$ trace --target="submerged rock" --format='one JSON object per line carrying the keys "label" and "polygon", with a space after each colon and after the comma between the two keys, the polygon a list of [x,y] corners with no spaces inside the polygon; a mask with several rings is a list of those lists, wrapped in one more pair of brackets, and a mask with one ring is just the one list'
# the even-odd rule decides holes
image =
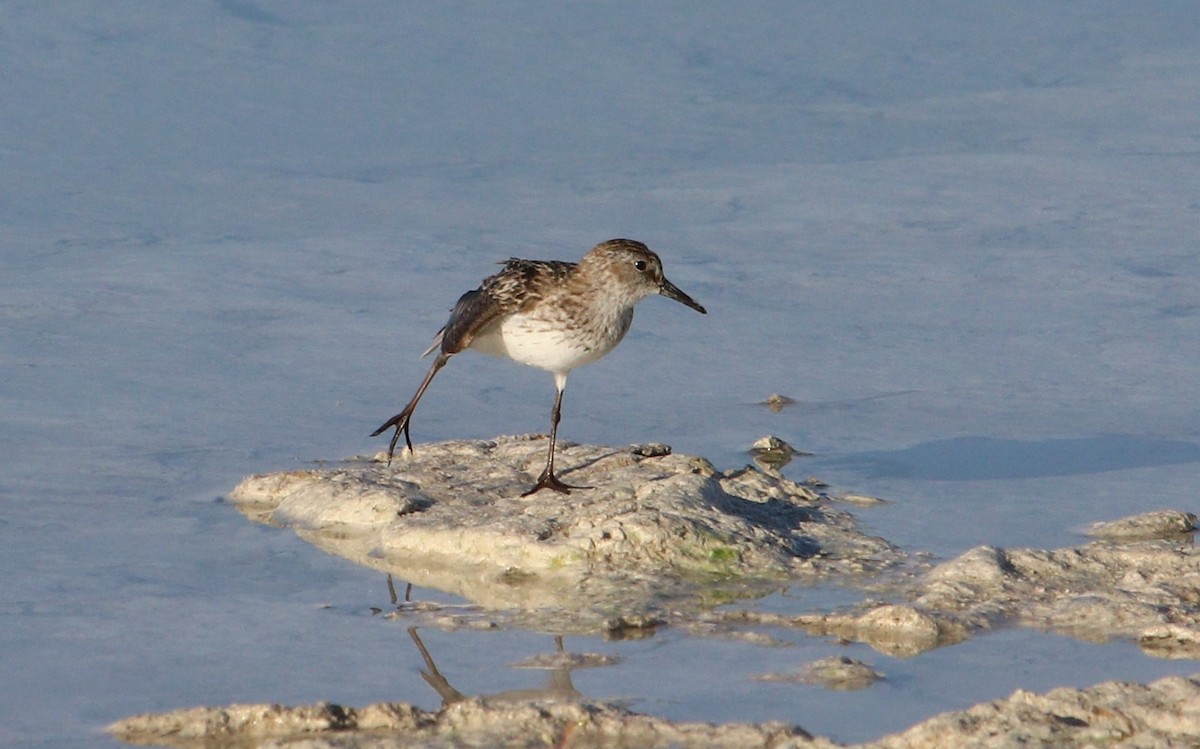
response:
{"label": "submerged rock", "polygon": [[502,437],[492,441],[460,441],[420,445],[412,456],[401,452],[390,467],[379,460],[353,460],[328,468],[248,477],[228,497],[255,520],[293,528],[305,539],[329,551],[417,584],[459,594],[488,609],[519,612],[537,622],[571,630],[606,628],[613,619],[636,619],[663,609],[693,608],[706,602],[751,594],[763,585],[797,577],[853,574],[883,569],[904,557],[885,540],[860,533],[852,516],[829,506],[825,498],[803,485],[751,468],[720,473],[704,458],[672,454],[665,445],[618,448],[560,444],[559,474],[566,482],[590,486],[565,496],[548,491],[522,497],[541,467],[546,443],[538,438]]}
{"label": "submerged rock", "polygon": [[767,435],[755,441],[751,447],[750,454],[758,467],[770,473],[777,473],[790,462],[795,455],[807,456],[812,454],[798,451],[791,445],[785,441],[773,435]]}
{"label": "submerged rock", "polygon": [[948,620],[907,605],[886,604],[872,608],[860,615],[849,617],[835,614],[801,617],[807,631],[836,635],[847,640],[866,643],[883,653],[897,657],[910,657],[935,648],[960,642],[968,637],[963,628]]}
{"label": "submerged rock", "polygon": [[795,399],[776,393],[769,396],[763,401],[756,404],[766,406],[773,412],[777,413],[781,411],[786,407],[796,403]]}
{"label": "submerged rock", "polygon": [[861,661],[844,656],[831,656],[807,664],[794,673],[767,673],[755,677],[758,681],[779,682],[792,682],[818,685],[830,690],[843,691],[855,691],[867,688],[885,676]]}
{"label": "submerged rock", "polygon": [[961,642],[970,636],[967,628],[950,618],[901,604],[885,604],[872,607],[861,613],[827,613],[788,615],[757,612],[737,612],[721,616],[726,623],[737,622],[759,625],[796,627],[814,635],[831,635],[843,641],[868,644],[879,652],[896,657],[911,657],[936,648]]}

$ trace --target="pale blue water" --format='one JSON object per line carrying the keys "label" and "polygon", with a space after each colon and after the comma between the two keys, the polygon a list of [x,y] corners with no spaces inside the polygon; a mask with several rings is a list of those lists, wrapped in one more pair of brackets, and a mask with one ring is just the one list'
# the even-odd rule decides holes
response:
{"label": "pale blue water", "polygon": [[[753,440],[770,432],[816,454],[787,469],[893,502],[855,512],[869,529],[911,549],[949,557],[977,544],[1047,546],[1077,543],[1080,524],[1166,506],[1196,511],[1200,277],[1197,249],[1200,11],[1193,2],[981,5],[923,2],[850,11],[843,4],[527,6],[426,7],[225,1],[190,5],[7,3],[0,11],[0,566],[7,584],[0,602],[0,744],[19,747],[107,745],[99,727],[130,713],[237,701],[406,700],[436,706],[405,624],[370,613],[389,601],[383,577],[316,551],[287,532],[255,526],[216,499],[245,475],[378,450],[366,435],[410,396],[426,366],[417,358],[455,299],[509,255],[574,259],[600,239],[632,235],[661,253],[669,277],[710,310],[704,318],[662,299],[643,303],[628,339],[607,359],[573,374],[564,406],[563,439],[618,444],[658,440],[736,468]],[[903,662],[787,632],[792,648],[771,648],[665,633],[631,644],[568,637],[567,648],[619,655],[620,665],[576,672],[575,685],[588,696],[628,698],[635,708],[680,719],[790,720],[842,740],[869,738],[944,710],[1026,689],[1193,672],[1194,663],[1151,661],[1127,644],[1099,647],[1036,632],[1003,632]],[[463,355],[440,375],[412,426],[418,441],[544,430],[554,388],[546,373]],[[547,674],[507,666],[554,647],[542,632],[423,632],[441,670],[466,693],[540,685]],[[751,680],[753,674],[841,652],[866,659],[889,679],[854,695]],[[821,588],[780,594],[760,604],[784,612],[845,605],[854,593]],[[778,415],[753,404],[776,391],[799,401]]]}

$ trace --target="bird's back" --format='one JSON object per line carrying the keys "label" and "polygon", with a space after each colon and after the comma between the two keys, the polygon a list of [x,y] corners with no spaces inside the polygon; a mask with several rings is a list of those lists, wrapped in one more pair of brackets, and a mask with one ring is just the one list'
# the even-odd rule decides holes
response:
{"label": "bird's back", "polygon": [[477,335],[504,317],[534,307],[564,283],[578,264],[565,261],[551,261],[511,258],[503,262],[504,269],[484,279],[478,288],[462,295],[453,308],[446,324],[436,335],[431,345],[422,355],[427,355],[440,347],[443,352],[449,354],[458,353],[471,346]]}

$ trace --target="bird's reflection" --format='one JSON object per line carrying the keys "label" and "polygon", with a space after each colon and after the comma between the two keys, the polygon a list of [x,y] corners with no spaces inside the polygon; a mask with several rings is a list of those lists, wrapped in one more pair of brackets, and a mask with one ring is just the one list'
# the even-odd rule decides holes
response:
{"label": "bird's reflection", "polygon": [[425,670],[420,671],[421,678],[440,696],[442,703],[442,707],[467,699],[466,695],[454,688],[439,670],[431,655],[418,635],[417,627],[409,627],[408,632],[423,658],[426,666]]}
{"label": "bird's reflection", "polygon": [[[554,636],[555,652],[547,656],[538,656],[513,666],[528,668],[545,668],[549,670],[549,677],[545,686],[522,689],[516,689],[476,695],[487,701],[522,702],[538,700],[577,701],[587,699],[574,685],[570,674],[576,669],[615,664],[618,660],[607,656],[566,653],[562,636]],[[424,661],[426,668],[420,671],[421,678],[439,695],[443,707],[472,697],[453,687],[446,676],[440,672],[430,652],[423,642],[416,627],[409,627],[408,632]]]}
{"label": "bird's reflection", "polygon": [[[398,598],[392,575],[388,573],[387,578],[387,583],[391,604],[396,607],[400,602]],[[413,585],[410,581],[406,586],[403,603],[411,603],[411,596]]]}
{"label": "bird's reflection", "polygon": [[[549,671],[548,681],[543,687],[509,690],[477,695],[481,700],[494,701],[521,702],[535,700],[579,701],[587,698],[574,687],[571,675],[574,670],[614,665],[620,661],[618,657],[595,653],[571,653],[566,650],[563,635],[554,635],[554,652],[533,656],[511,666],[515,668],[540,669]],[[443,707],[474,697],[457,690],[440,671],[431,653],[420,637],[417,626],[406,628],[426,666],[420,672],[421,678],[439,695]],[[387,581],[391,602],[394,606],[411,605],[413,584],[407,583],[401,600],[392,577],[388,574]]]}

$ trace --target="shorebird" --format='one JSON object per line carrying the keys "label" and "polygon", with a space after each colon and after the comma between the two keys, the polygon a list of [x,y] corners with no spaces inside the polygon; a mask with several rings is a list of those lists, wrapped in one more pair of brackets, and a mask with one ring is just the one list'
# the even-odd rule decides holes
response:
{"label": "shorebird", "polygon": [[452,356],[467,349],[507,358],[548,371],[554,376],[556,389],[545,469],[524,497],[546,488],[568,495],[571,489],[588,488],[565,484],[554,473],[557,428],[560,421],[562,399],[568,375],[575,368],[602,358],[621,341],[631,326],[635,303],[657,293],[706,315],[706,309],[665,278],[659,257],[642,243],[627,239],[613,239],[595,246],[578,263],[509,258],[500,272],[484,279],[478,288],[462,295],[453,308],[449,318],[422,356],[439,351],[418,389],[404,409],[380,426],[371,437],[395,427],[387,452],[390,465],[399,436],[403,433],[409,452],[413,449],[410,433],[410,418],[430,383]]}

